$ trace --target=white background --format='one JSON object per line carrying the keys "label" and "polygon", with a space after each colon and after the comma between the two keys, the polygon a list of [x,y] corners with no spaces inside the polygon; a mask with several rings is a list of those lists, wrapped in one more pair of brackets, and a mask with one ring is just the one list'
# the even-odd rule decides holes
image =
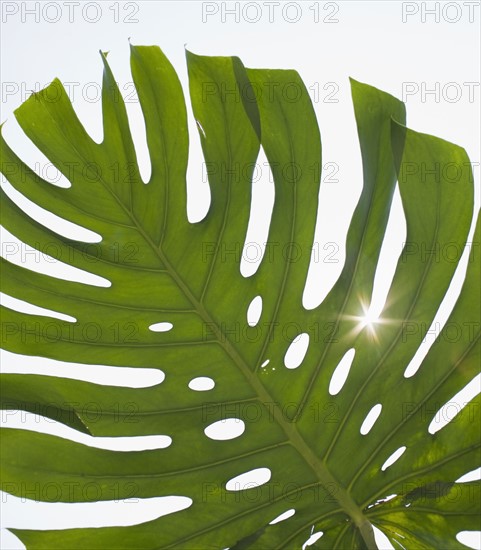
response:
{"label": "white background", "polygon": [[[109,61],[124,94],[131,98],[128,37],[136,45],[159,45],[174,65],[187,93],[187,77],[184,46],[195,53],[206,55],[238,55],[247,67],[292,68],[299,72],[311,94],[323,138],[323,163],[334,163],[338,172],[322,184],[316,240],[320,251],[328,242],[336,245],[335,263],[316,262],[312,265],[304,299],[305,307],[312,307],[321,301],[342,267],[344,242],[347,226],[361,189],[361,166],[348,81],[349,76],[378,87],[406,101],[409,127],[438,136],[463,146],[472,160],[476,183],[479,189],[480,113],[480,2],[437,2],[404,2],[391,1],[289,2],[240,2],[236,15],[234,2],[166,1],[114,2],[109,0],[97,2],[27,2],[3,2],[1,44],[2,120],[7,141],[31,167],[37,163],[43,177],[55,177],[54,171],[46,172],[46,160],[20,132],[12,113],[30,94],[56,77],[68,84],[74,107],[88,131],[99,142],[102,136],[99,86],[103,67],[97,50],[109,51]],[[59,528],[79,525],[65,512],[49,513],[53,506],[4,497],[2,501],[1,527]],[[113,504],[108,509],[85,511],[83,525],[95,525],[99,516],[104,524],[135,523],[159,516],[161,502]],[[397,199],[376,285],[373,309],[379,314],[405,230]],[[199,142],[191,118],[191,147],[189,169],[189,218],[200,219],[208,206]],[[139,106],[135,100],[126,103],[144,175],[149,171],[144,132]],[[4,372],[60,373],[52,363],[31,360],[27,363],[4,353]],[[14,415],[8,418],[7,425],[67,433],[57,426]],[[18,254],[12,255],[14,238],[5,231],[2,253],[12,261],[27,263],[20,246]],[[272,200],[272,190],[264,178],[257,188],[257,201]],[[262,239],[263,219],[255,218],[249,240]],[[442,321],[451,307],[464,271],[461,265],[459,280],[440,315]],[[7,531],[1,548],[24,548]],[[52,266],[30,260],[29,267],[42,270]],[[100,374],[92,371],[83,377],[98,382]],[[479,549],[479,538],[471,537],[471,544]],[[479,379],[469,394],[479,392]],[[78,376],[73,365],[70,376]],[[34,216],[45,217],[27,208]],[[126,386],[132,380],[125,374]],[[247,273],[253,266],[243,265]]]}

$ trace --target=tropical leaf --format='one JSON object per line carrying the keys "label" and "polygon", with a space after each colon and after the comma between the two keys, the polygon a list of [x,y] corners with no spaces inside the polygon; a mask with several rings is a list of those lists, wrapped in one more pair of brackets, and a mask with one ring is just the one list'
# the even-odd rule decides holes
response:
{"label": "tropical leaf", "polygon": [[[3,429],[2,475],[8,492],[23,496],[37,486],[39,501],[48,482],[77,489],[61,492],[58,502],[88,502],[87,485],[99,488],[97,500],[113,500],[107,488],[116,483],[118,499],[178,495],[193,499],[190,508],[135,526],[55,530],[14,530],[29,549],[300,548],[315,533],[323,532],[314,548],[376,548],[372,526],[382,529],[396,548],[464,548],[455,538],[457,532],[479,528],[479,482],[456,482],[480,463],[478,397],[435,435],[427,430],[437,411],[479,373],[480,267],[478,248],[473,244],[463,289],[448,321],[460,329],[458,339],[438,337],[414,376],[403,376],[423,339],[452,280],[460,256],[428,252],[465,246],[473,214],[473,180],[466,151],[446,141],[405,128],[404,104],[388,94],[353,80],[351,86],[363,164],[364,186],[348,232],[345,264],[338,280],[322,304],[308,311],[302,305],[316,218],[321,159],[321,141],[315,114],[302,80],[295,71],[245,69],[238,58],[187,55],[191,101],[209,174],[211,205],[203,221],[190,224],[186,216],[187,118],[182,88],[173,68],[158,47],[131,47],[131,67],[144,117],[153,174],[147,185],[141,179],[124,104],[105,56],[102,99],[104,139],[99,145],[84,131],[59,80],[32,96],[14,113],[24,133],[72,183],[67,190],[41,180],[2,139],[2,172],[16,190],[48,211],[101,235],[98,245],[69,239],[29,217],[5,193],[2,197],[2,224],[25,243],[40,250],[53,245],[63,262],[109,280],[110,286],[96,286],[43,275],[2,259],[4,293],[29,303],[74,317],[75,323],[58,322],[45,315],[26,314],[4,307],[2,345],[11,352],[85,364],[161,369],[165,374],[164,382],[148,388],[117,387],[52,376],[7,374],[2,377],[2,407],[37,412],[95,437],[166,434],[173,439],[169,448],[124,452],[99,449],[51,435],[16,429]],[[267,155],[276,185],[267,248],[257,273],[249,277],[240,276],[240,258],[249,220],[252,175],[261,145]],[[363,308],[370,303],[375,273],[397,179],[407,224],[407,237],[379,323],[372,327],[362,322]],[[204,432],[212,423],[235,418],[241,434],[229,440],[212,439]],[[255,469],[268,475],[260,486],[235,484],[235,477]],[[333,373],[351,358],[356,351],[342,390],[330,388]],[[262,297],[262,313],[255,327],[246,323],[246,312],[256,296]],[[310,341],[304,357],[293,364],[289,360],[297,336]],[[367,435],[359,430],[374,405],[382,405],[381,414]],[[216,382],[210,391],[193,391],[188,384],[201,375]],[[280,91],[289,84],[301,92],[294,102]],[[148,328],[157,323],[172,323],[172,330],[157,333]],[[388,468],[385,461],[403,447],[405,452]],[[284,521],[270,522],[291,508],[296,513]],[[95,419],[89,412],[88,403],[96,403]]]}

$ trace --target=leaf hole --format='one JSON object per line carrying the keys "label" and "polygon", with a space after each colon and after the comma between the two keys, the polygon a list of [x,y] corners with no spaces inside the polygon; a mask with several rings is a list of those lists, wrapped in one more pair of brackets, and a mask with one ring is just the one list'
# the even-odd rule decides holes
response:
{"label": "leaf hole", "polygon": [[[209,210],[211,202],[211,192],[209,184],[209,171],[204,160],[201,144],[201,139],[197,137],[197,133],[191,117],[189,116],[188,122],[189,128],[189,136],[193,136],[189,143],[189,150],[187,172],[187,215],[189,223],[197,223],[205,218]],[[198,121],[194,121],[198,129],[205,137],[203,129]]]}
{"label": "leaf hole", "polygon": [[296,337],[290,345],[286,352],[284,359],[284,363],[287,369],[295,369],[299,367],[304,359],[308,349],[309,343],[309,334],[305,333],[302,333]]}
{"label": "leaf hole", "polygon": [[169,322],[158,322],[160,323],[155,323],[149,326],[149,330],[153,332],[166,332],[170,331],[173,327],[173,324]]}
{"label": "leaf hole", "polygon": [[392,453],[384,463],[381,468],[382,471],[384,471],[391,466],[403,455],[406,450],[406,446],[402,446]]}
{"label": "leaf hole", "polygon": [[[456,422],[458,416],[466,406],[470,404],[471,400],[479,394],[481,390],[481,374],[478,374],[461,390],[439,409],[434,416],[428,428],[428,432],[433,435],[443,428],[451,422]],[[473,414],[472,407],[468,407],[467,414]]]}
{"label": "leaf hole", "polygon": [[204,431],[205,435],[211,439],[221,441],[235,439],[244,433],[245,429],[245,423],[241,419],[235,418],[229,418],[214,422],[205,428]]}
{"label": "leaf hole", "polygon": [[188,387],[195,391],[207,391],[212,390],[215,386],[214,380],[209,377],[196,377],[189,382]]}
{"label": "leaf hole", "polygon": [[456,534],[457,541],[463,544],[469,548],[476,550],[481,550],[481,531],[472,531],[464,530],[466,531],[461,531]]}
{"label": "leaf hole", "polygon": [[324,533],[321,530],[320,532],[316,532],[311,534],[309,538],[306,540],[302,547],[302,550],[306,550],[308,547],[313,545],[322,537]]}
{"label": "leaf hole", "polygon": [[381,504],[383,504],[389,501],[398,496],[397,494],[392,494],[382,498],[381,498],[377,500],[373,503],[367,506],[368,509],[375,507]]}
{"label": "leaf hole", "polygon": [[248,307],[247,314],[247,322],[250,327],[255,327],[258,323],[262,313],[262,297],[259,295],[253,299]]}
{"label": "leaf hole", "polygon": [[458,479],[457,478],[456,483],[465,483],[473,481],[477,481],[481,480],[481,467],[478,468],[473,470],[465,474]]}
{"label": "leaf hole", "polygon": [[329,390],[330,395],[337,395],[342,389],[346,381],[352,364],[355,356],[355,349],[351,348],[346,352],[342,358],[334,371],[330,381]]}
{"label": "leaf hole", "polygon": [[362,424],[359,432],[363,435],[367,435],[370,431],[379,417],[381,413],[382,409],[382,404],[377,404],[372,407]]}
{"label": "leaf hole", "polygon": [[274,525],[281,522],[286,520],[293,516],[296,512],[296,510],[294,509],[289,509],[283,513],[278,516],[270,522],[269,521],[269,525]]}
{"label": "leaf hole", "polygon": [[226,484],[226,490],[231,491],[238,491],[251,489],[262,485],[268,482],[271,478],[271,470],[268,468],[257,468],[239,475],[229,480]]}
{"label": "leaf hole", "polygon": [[[256,273],[265,255],[275,196],[275,188],[271,168],[261,145],[252,176],[250,213],[248,225],[240,263],[240,272],[243,277],[247,278]],[[275,247],[269,247],[268,252],[268,261],[279,263],[281,258],[278,258],[279,252]]]}
{"label": "leaf hole", "polygon": [[379,528],[372,524],[375,540],[379,549],[386,550],[395,550],[385,533],[380,530]]}

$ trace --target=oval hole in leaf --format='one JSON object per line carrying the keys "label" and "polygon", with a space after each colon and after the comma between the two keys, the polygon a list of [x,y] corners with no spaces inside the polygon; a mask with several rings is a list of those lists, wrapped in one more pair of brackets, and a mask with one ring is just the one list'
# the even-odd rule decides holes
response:
{"label": "oval hole in leaf", "polygon": [[377,420],[381,413],[382,409],[382,404],[377,404],[372,407],[362,424],[360,430],[360,434],[364,435],[368,434]]}
{"label": "oval hole in leaf", "polygon": [[226,490],[231,491],[237,491],[250,489],[267,483],[271,478],[271,470],[268,468],[257,468],[239,475],[229,480],[226,484]]}
{"label": "oval hole in leaf", "polygon": [[403,447],[398,448],[395,452],[391,454],[389,458],[386,460],[381,468],[382,471],[384,471],[396,462],[404,453],[406,449],[406,446],[401,446]]}
{"label": "oval hole in leaf", "polygon": [[311,535],[302,546],[302,550],[304,550],[308,547],[313,545],[316,542],[323,536],[323,532],[322,531],[320,532],[312,533]]}
{"label": "oval hole in leaf", "polygon": [[456,480],[456,483],[465,483],[473,481],[477,481],[481,480],[481,467],[478,468],[473,470],[469,472],[468,472]]}
{"label": "oval hole in leaf", "polygon": [[149,330],[153,331],[154,332],[166,332],[170,331],[173,327],[173,324],[169,322],[158,322],[160,323],[156,323],[149,326]]}
{"label": "oval hole in leaf", "polygon": [[346,381],[353,361],[355,356],[355,349],[351,347],[344,355],[340,361],[332,375],[329,387],[329,393],[332,395],[336,395],[340,392]]}
{"label": "oval hole in leaf", "polygon": [[256,326],[259,320],[262,313],[262,297],[258,294],[251,302],[248,308],[247,313],[247,322],[250,327]]}
{"label": "oval hole in leaf", "polygon": [[208,377],[196,377],[189,382],[188,387],[195,391],[208,391],[214,388],[215,384],[214,380]]}
{"label": "oval hole in leaf", "polygon": [[476,550],[481,550],[481,531],[470,531],[464,530],[466,531],[461,531],[457,533],[456,538],[461,544],[463,544],[469,548]]}
{"label": "oval hole in leaf", "polygon": [[290,509],[285,512],[276,517],[276,518],[269,523],[269,525],[273,525],[277,523],[281,522],[291,517],[296,513],[296,509]]}
{"label": "oval hole in leaf", "polygon": [[245,430],[245,423],[241,419],[235,418],[229,418],[214,422],[205,428],[204,431],[205,435],[211,439],[220,441],[233,439],[239,437]]}
{"label": "oval hole in leaf", "polygon": [[305,355],[306,355],[309,343],[309,335],[306,333],[300,333],[293,341],[288,348],[284,358],[284,363],[287,369],[295,369],[299,367],[304,359]]}
{"label": "oval hole in leaf", "polygon": [[264,361],[261,365],[262,368],[266,367],[269,364],[270,360],[268,359]]}
{"label": "oval hole in leaf", "polygon": [[428,428],[429,434],[434,434],[451,422],[471,401],[474,397],[480,393],[481,389],[481,374],[478,374],[461,390],[439,409],[433,418]]}

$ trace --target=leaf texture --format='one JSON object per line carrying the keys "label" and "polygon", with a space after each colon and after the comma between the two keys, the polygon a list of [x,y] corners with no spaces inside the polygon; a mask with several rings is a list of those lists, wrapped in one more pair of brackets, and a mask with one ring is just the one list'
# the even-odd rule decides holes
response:
{"label": "leaf texture", "polygon": [[[3,347],[11,352],[85,364],[162,369],[164,382],[148,388],[125,388],[50,376],[2,374],[2,408],[37,412],[94,437],[166,434],[173,438],[169,448],[126,452],[98,449],[55,436],[8,428],[3,430],[2,475],[9,493],[24,495],[28,486],[43,487],[50,483],[79,488],[59,495],[61,502],[88,502],[83,486],[100,486],[99,501],[113,498],[107,488],[116,483],[119,499],[179,495],[193,499],[190,508],[135,526],[15,532],[29,549],[282,549],[301,548],[313,532],[324,532],[312,548],[376,548],[372,524],[382,529],[396,548],[465,548],[454,538],[458,531],[479,528],[479,482],[455,483],[462,475],[480,466],[479,396],[450,423],[432,436],[427,429],[437,411],[480,372],[479,220],[463,288],[447,323],[460,328],[459,339],[438,337],[414,377],[403,374],[425,336],[419,327],[430,326],[460,261],[428,251],[465,246],[473,214],[473,183],[469,160],[463,148],[405,127],[405,106],[391,95],[352,79],[351,87],[363,164],[363,189],[347,235],[345,266],[325,301],[310,311],[301,306],[316,221],[321,162],[321,140],[316,117],[305,86],[295,70],[246,69],[237,57],[202,57],[187,51],[190,97],[209,177],[211,204],[204,220],[190,224],[186,216],[187,114],[182,88],[174,69],[159,48],[131,46],[131,67],[145,122],[152,169],[150,181],[142,182],[123,100],[104,54],[102,106],[104,139],[99,145],[85,132],[59,80],[27,100],[14,114],[26,135],[71,182],[70,189],[59,188],[38,177],[1,138],[2,172],[14,188],[38,205],[103,237],[97,245],[69,239],[28,216],[2,191],[2,225],[23,242],[39,250],[53,246],[63,262],[109,280],[110,286],[100,287],[40,274],[2,259],[3,293],[76,318],[74,324],[2,307]],[[275,181],[275,197],[265,255],[255,275],[242,278],[239,267],[250,214],[252,177],[261,146],[265,152]],[[370,303],[375,273],[397,181],[407,224],[407,236],[381,318],[374,331],[362,325],[363,305]],[[203,432],[211,423],[231,418],[245,423],[245,432],[230,441],[212,440]],[[233,492],[225,486],[230,479],[256,468],[268,468],[272,475],[267,483]],[[309,347],[299,368],[285,368],[285,356],[295,337],[309,334]],[[333,396],[329,392],[331,378],[341,360],[352,348],[356,352],[343,388]],[[262,296],[262,313],[256,326],[247,325],[246,312],[255,296]],[[375,404],[382,404],[381,415],[367,435],[359,433],[364,419]],[[216,381],[211,391],[192,391],[187,384],[201,375]],[[401,446],[406,449],[395,465],[382,469],[387,459]],[[168,332],[154,332],[148,327],[163,321],[174,325]],[[294,102],[281,92],[288,85],[301,91]],[[271,526],[271,520],[293,507],[295,515]],[[88,403],[96,403],[97,416],[89,413]],[[456,178],[444,167],[457,167]]]}

